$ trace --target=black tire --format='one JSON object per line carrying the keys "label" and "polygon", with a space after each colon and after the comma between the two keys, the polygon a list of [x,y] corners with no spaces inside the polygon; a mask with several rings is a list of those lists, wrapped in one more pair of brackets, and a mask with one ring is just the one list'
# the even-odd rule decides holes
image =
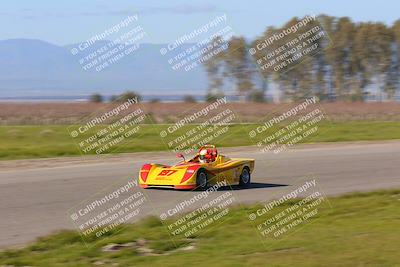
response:
{"label": "black tire", "polygon": [[209,185],[208,175],[207,175],[206,171],[202,170],[197,171],[196,180],[197,189],[200,190],[204,190],[208,189]]}
{"label": "black tire", "polygon": [[250,186],[251,182],[251,176],[250,171],[248,167],[244,167],[240,176],[239,181],[239,186],[243,188],[248,188]]}

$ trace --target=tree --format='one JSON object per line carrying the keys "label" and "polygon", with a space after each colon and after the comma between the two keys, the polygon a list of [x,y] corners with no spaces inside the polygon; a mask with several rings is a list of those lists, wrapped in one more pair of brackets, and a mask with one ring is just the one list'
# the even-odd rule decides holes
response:
{"label": "tree", "polygon": [[103,101],[103,97],[102,95],[98,93],[95,93],[91,95],[90,98],[90,102],[97,103],[102,103]]}
{"label": "tree", "polygon": [[[283,69],[279,71],[275,71],[273,76],[275,81],[281,85],[280,87],[285,99],[290,100],[299,100],[305,98],[311,94],[312,82],[312,62],[309,62],[310,57],[307,55],[301,57],[297,62],[297,60],[292,63],[288,65]],[[295,40],[299,36],[300,32],[291,32],[286,38],[282,38],[276,41],[271,45],[269,45],[269,50],[274,50],[280,47],[285,47],[286,51],[288,51],[287,45],[289,41]],[[281,28],[276,30],[276,33],[279,33],[286,29],[290,28],[295,25],[301,20],[295,17],[289,21]],[[296,49],[296,54],[301,54],[304,48]],[[306,27],[301,30],[302,33],[307,31],[309,26],[302,26]]]}
{"label": "tree", "polygon": [[314,65],[313,88],[313,94],[317,96],[321,101],[331,100],[333,93],[333,89],[334,87],[332,82],[333,80],[332,68],[329,64],[327,56],[326,49],[329,49],[332,44],[332,42],[329,37],[332,35],[333,29],[333,25],[335,18],[330,16],[322,15],[318,16],[319,23],[320,21],[324,32],[325,38],[320,38],[318,41],[321,52],[314,55],[312,60]]}
{"label": "tree", "polygon": [[356,32],[354,38],[354,45],[352,53],[355,59],[355,67],[357,74],[356,74],[358,82],[358,91],[362,93],[364,92],[365,88],[370,82],[371,76],[371,72],[367,70],[369,69],[368,62],[366,61],[369,55],[367,54],[369,53],[366,44],[368,42],[369,34],[369,25],[362,23],[356,26]]}
{"label": "tree", "polygon": [[220,36],[216,36],[218,37],[213,38],[209,45],[211,48],[206,51],[204,56],[213,55],[207,59],[204,63],[205,68],[209,79],[208,93],[209,95],[213,94],[217,94],[222,91],[223,83],[223,76],[225,64],[224,62],[225,56],[226,43]]}
{"label": "tree", "polygon": [[[247,44],[243,37],[234,37],[230,39],[228,48],[218,57],[214,57],[205,64],[210,81],[208,95],[222,94],[221,87],[232,84],[242,100],[257,99],[256,95],[266,91],[269,83],[273,83],[287,100],[297,100],[314,95],[323,100],[339,100],[362,101],[369,85],[376,85],[379,99],[387,98],[392,100],[400,88],[400,19],[391,28],[381,23],[368,22],[364,23],[355,23],[346,17],[334,17],[322,15],[316,20],[311,20],[296,32],[292,32],[287,36],[274,38],[272,42],[268,41],[270,37],[280,33],[284,30],[299,23],[303,19],[293,18],[280,28],[268,27],[262,35],[251,43],[251,48],[258,48],[258,44],[264,48],[251,50],[256,65],[247,50]],[[278,72],[274,70],[273,56],[265,57],[273,53],[287,47],[288,41],[300,36],[303,32],[309,32],[322,24],[325,37],[308,40],[304,43],[317,45],[317,52],[303,53],[310,45],[296,45],[295,53],[301,54],[300,60],[295,59],[294,65],[286,66]]]}
{"label": "tree", "polygon": [[[251,43],[251,48],[255,49],[254,50],[252,57],[255,62],[254,67],[254,72],[258,71],[261,75],[261,90],[264,96],[268,89],[269,81],[272,78],[273,74],[273,70],[265,65],[266,62],[263,59],[264,55],[265,56],[276,48],[273,42],[272,44],[271,44],[267,47],[261,50],[258,49],[257,46],[270,36],[271,36],[278,31],[273,27],[271,26],[266,29],[266,30],[263,34],[263,35],[256,39]],[[260,63],[256,62],[261,59]]]}
{"label": "tree", "polygon": [[393,99],[396,94],[399,90],[400,84],[400,20],[397,20],[391,28],[394,46],[391,57],[392,61],[389,70],[385,86],[385,90],[388,95],[389,99]]}
{"label": "tree", "polygon": [[217,99],[225,97],[223,96],[225,95],[221,92],[208,92],[205,97],[205,101],[208,102],[215,102]]}
{"label": "tree", "polygon": [[331,30],[332,45],[326,50],[327,60],[332,69],[333,84],[335,89],[335,94],[337,98],[343,100],[350,95],[350,83],[351,77],[354,73],[354,60],[353,55],[355,27],[353,22],[347,17],[344,17],[337,20],[333,20]]}
{"label": "tree", "polygon": [[361,23],[357,30],[356,37],[356,49],[355,53],[357,58],[356,63],[358,67],[358,72],[361,72],[361,88],[363,89],[367,84],[371,83],[372,78],[376,77],[378,87],[377,90],[380,101],[382,98],[382,93],[384,89],[386,76],[389,70],[391,62],[391,53],[392,35],[389,29],[383,23]]}
{"label": "tree", "polygon": [[157,103],[161,102],[159,98],[152,98],[152,100],[151,98],[149,102],[152,103]]}
{"label": "tree", "polygon": [[193,96],[189,95],[185,95],[183,99],[185,103],[195,103],[197,102],[195,98]]}
{"label": "tree", "polygon": [[[253,74],[259,72],[260,74],[261,88],[263,99],[268,89],[270,82],[270,80],[274,78],[273,74],[274,74],[273,70],[267,66],[265,60],[263,60],[263,57],[268,55],[272,51],[276,48],[274,43],[273,43],[261,50],[256,47],[259,45],[270,36],[271,36],[278,31],[274,27],[270,26],[265,31],[262,36],[254,40],[251,44],[251,48],[254,49],[253,52],[254,54],[252,55],[254,63],[253,66]],[[260,91],[257,88],[256,91]],[[259,92],[255,92],[256,95]]]}
{"label": "tree", "polygon": [[117,97],[114,101],[119,102],[125,102],[129,100],[136,99],[139,101],[141,100],[141,96],[137,93],[133,91],[126,91]]}
{"label": "tree", "polygon": [[112,95],[109,100],[110,102],[114,102],[117,101],[118,97],[119,96],[113,95]]}
{"label": "tree", "polygon": [[248,100],[254,102],[258,103],[262,103],[266,102],[265,95],[263,90],[258,90],[256,89],[251,92],[250,92],[248,96]]}
{"label": "tree", "polygon": [[225,54],[226,70],[227,68],[226,75],[235,81],[236,89],[239,96],[244,100],[247,93],[253,89],[252,74],[253,72],[251,59],[248,53],[246,41],[243,37],[233,37],[229,42],[228,48]]}

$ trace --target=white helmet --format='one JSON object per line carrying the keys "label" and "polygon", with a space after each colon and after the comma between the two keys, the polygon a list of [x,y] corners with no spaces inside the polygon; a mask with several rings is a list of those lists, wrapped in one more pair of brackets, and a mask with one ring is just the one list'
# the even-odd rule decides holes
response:
{"label": "white helmet", "polygon": [[199,162],[202,163],[206,163],[207,161],[206,162],[207,149],[202,149],[199,154]]}

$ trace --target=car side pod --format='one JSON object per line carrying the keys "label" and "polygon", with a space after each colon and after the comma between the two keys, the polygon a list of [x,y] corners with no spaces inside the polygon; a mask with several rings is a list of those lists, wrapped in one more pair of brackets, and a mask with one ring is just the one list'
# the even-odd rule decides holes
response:
{"label": "car side pod", "polygon": [[[152,168],[152,165],[150,164],[144,164],[141,169],[140,172],[140,176],[141,180],[145,183],[146,181],[151,168]],[[149,187],[145,184],[140,184],[139,182],[139,186],[142,188],[146,188]]]}
{"label": "car side pod", "polygon": [[185,182],[191,178],[197,171],[200,167],[200,165],[195,164],[197,165],[192,165],[188,167],[180,182],[181,184]]}

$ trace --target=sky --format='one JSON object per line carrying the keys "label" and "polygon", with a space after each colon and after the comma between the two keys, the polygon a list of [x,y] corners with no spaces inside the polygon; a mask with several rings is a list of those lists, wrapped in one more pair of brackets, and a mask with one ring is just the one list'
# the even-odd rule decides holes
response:
{"label": "sky", "polygon": [[378,21],[390,25],[396,20],[400,18],[400,2],[393,0],[381,1],[351,0],[319,1],[305,0],[281,1],[257,0],[237,1],[233,0],[207,1],[192,0],[188,1],[170,0],[166,1],[142,0],[131,1],[127,0],[57,0],[16,0],[14,1],[3,1],[0,11],[0,40],[17,38],[38,39],[59,45],[65,45],[81,42],[109,28],[129,16],[138,14],[140,23],[147,33],[146,43],[169,43],[183,34],[190,32],[214,18],[223,14],[227,14],[227,22],[237,34],[250,39],[262,34],[267,25],[280,26],[294,16],[301,17],[306,15],[323,14],[334,16],[348,16],[354,21]]}

